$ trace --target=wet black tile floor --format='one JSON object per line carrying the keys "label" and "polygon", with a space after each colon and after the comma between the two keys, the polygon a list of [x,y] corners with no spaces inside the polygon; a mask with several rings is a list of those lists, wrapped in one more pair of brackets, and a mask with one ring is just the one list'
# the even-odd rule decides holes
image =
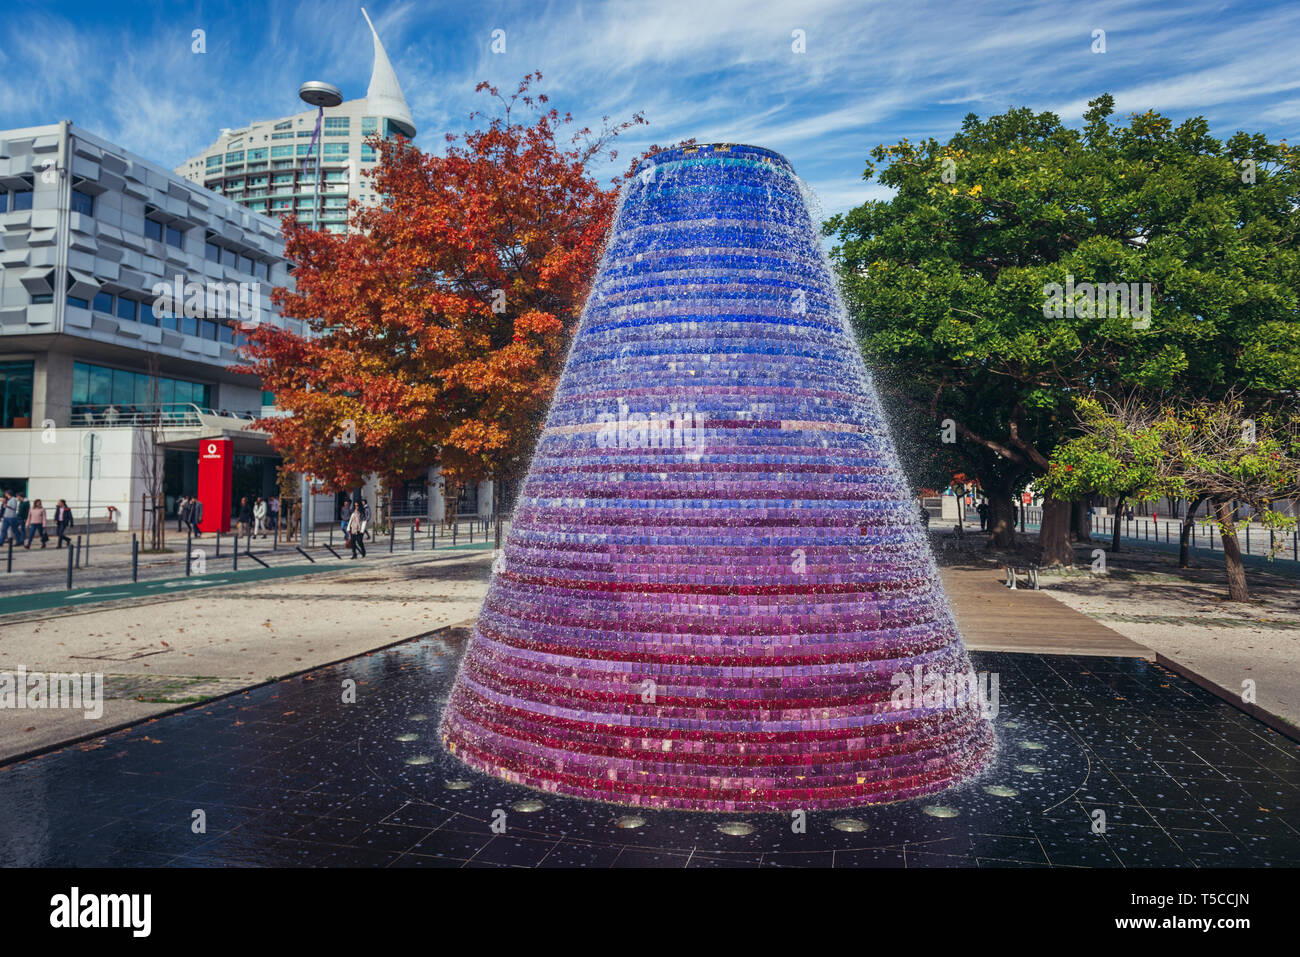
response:
{"label": "wet black tile floor", "polygon": [[[442,632],[0,768],[0,863],[6,866],[629,867],[1270,867],[1300,864],[1300,746],[1215,697],[1152,663],[1136,659],[974,653],[975,668],[999,675],[998,757],[980,778],[958,789],[907,803],[807,814],[802,832],[790,816],[649,811],[594,803],[531,791],[470,771],[442,751],[435,732],[465,642],[464,632]],[[343,702],[355,682],[355,704]],[[201,810],[205,829],[192,824]]]}

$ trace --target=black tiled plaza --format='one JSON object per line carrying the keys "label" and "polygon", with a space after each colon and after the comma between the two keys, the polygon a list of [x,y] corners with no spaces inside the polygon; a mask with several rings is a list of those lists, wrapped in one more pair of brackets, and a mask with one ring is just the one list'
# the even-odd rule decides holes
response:
{"label": "black tiled plaza", "polygon": [[[435,634],[0,768],[0,863],[8,866],[623,867],[1268,867],[1300,864],[1300,747],[1182,678],[1141,659],[973,653],[975,669],[1000,674],[997,760],[979,779],[959,789],[913,802],[807,815],[805,833],[794,833],[790,816],[646,811],[541,794],[472,772],[441,750],[435,729],[465,644],[464,631]],[[346,680],[356,681],[356,704],[342,703]],[[206,833],[192,833],[194,810],[206,814]],[[491,829],[497,811],[505,812],[505,833]]]}

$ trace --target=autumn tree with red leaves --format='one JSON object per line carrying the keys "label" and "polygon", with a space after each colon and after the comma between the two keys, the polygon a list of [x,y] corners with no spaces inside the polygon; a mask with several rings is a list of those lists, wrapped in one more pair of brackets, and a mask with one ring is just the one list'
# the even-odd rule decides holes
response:
{"label": "autumn tree with red leaves", "polygon": [[[508,98],[484,82],[476,88],[498,101],[501,111],[485,128],[447,139],[446,156],[426,155],[404,140],[372,140],[381,154],[370,185],[383,204],[364,208],[353,202],[348,235],[312,231],[294,218],[285,219],[286,257],[294,263],[294,289],[276,288],[272,297],[284,316],[305,320],[312,333],[304,337],[266,323],[250,333],[243,370],[258,375],[287,416],[261,420],[290,467],[316,475],[334,490],[356,487],[373,471],[387,485],[423,476],[433,463],[453,482],[520,476],[563,364],[567,343],[580,315],[616,204],[618,179],[603,189],[587,170],[596,158],[616,159],[611,140],[644,118],[573,132],[567,146],[559,143],[573,119],[546,106],[547,96],[529,91],[542,74],[533,73]],[[532,114],[527,124],[519,119],[520,106]]]}

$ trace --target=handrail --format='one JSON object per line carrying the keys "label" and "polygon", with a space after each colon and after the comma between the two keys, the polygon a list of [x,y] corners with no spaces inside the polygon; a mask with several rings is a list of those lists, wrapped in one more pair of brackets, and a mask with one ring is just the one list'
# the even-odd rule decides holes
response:
{"label": "handrail", "polygon": [[124,403],[120,405],[110,404],[74,404],[71,420],[74,427],[168,427],[177,428],[200,427],[204,416],[230,418],[252,422],[262,417],[260,412],[206,408],[192,403],[176,403],[148,404]]}

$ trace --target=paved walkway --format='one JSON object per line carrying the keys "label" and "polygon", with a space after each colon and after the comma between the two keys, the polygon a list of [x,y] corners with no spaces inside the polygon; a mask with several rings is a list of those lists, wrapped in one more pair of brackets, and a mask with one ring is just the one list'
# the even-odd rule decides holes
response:
{"label": "paved walkway", "polygon": [[941,570],[944,585],[969,650],[1096,656],[1136,657],[1154,659],[1154,652],[1093,619],[1064,605],[1046,592],[1020,587],[1013,591],[1004,585],[1005,575],[995,567],[975,566],[949,566]]}

